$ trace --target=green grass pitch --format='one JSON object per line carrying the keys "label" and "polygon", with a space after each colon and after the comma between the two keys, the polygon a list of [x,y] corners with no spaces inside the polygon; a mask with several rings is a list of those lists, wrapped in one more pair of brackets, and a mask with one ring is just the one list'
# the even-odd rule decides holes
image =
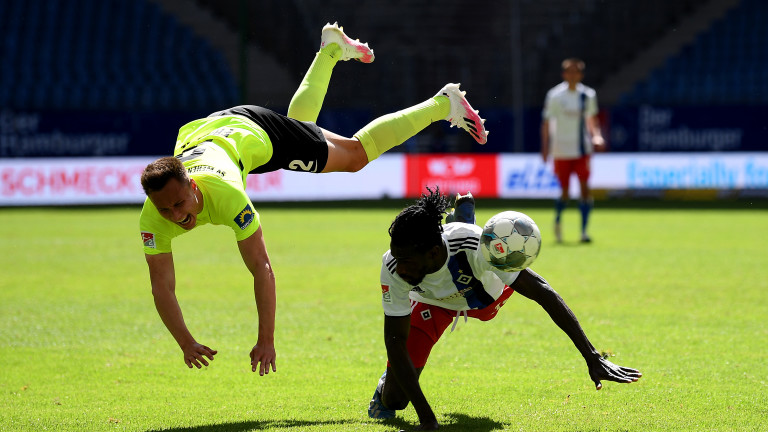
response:
{"label": "green grass pitch", "polygon": [[[262,377],[250,372],[248,353],[256,339],[256,314],[251,281],[227,228],[205,226],[174,241],[178,296],[189,327],[197,340],[220,351],[207,370],[187,369],[177,346],[155,312],[138,233],[138,208],[0,209],[0,431],[392,431],[414,424],[417,418],[410,407],[388,422],[368,420],[366,407],[385,364],[379,282],[380,257],[388,245],[387,227],[402,207],[398,201],[388,208],[268,207],[259,210],[278,283],[277,346],[279,372]],[[595,391],[579,353],[539,306],[516,294],[493,322],[463,321],[435,347],[421,381],[445,431],[768,431],[768,211],[759,209],[717,210],[595,209],[592,225],[593,245],[576,244],[579,217],[573,206],[565,213],[566,244],[556,245],[551,236],[552,213],[549,208],[527,208],[524,200],[514,207],[479,202],[477,220],[484,221],[497,211],[512,209],[529,213],[541,226],[545,245],[533,268],[547,279],[575,312],[591,341],[617,364],[640,368],[645,377],[631,385],[604,383],[603,391]]]}

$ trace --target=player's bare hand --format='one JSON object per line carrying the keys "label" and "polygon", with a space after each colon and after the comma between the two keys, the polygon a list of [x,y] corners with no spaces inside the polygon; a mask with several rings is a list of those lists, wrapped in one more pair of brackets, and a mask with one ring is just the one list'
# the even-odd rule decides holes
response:
{"label": "player's bare hand", "polygon": [[596,151],[600,152],[605,150],[606,146],[604,138],[601,136],[593,136],[592,139],[592,143],[595,151]]}
{"label": "player's bare hand", "polygon": [[276,353],[273,344],[256,344],[250,352],[251,364],[253,372],[259,371],[260,376],[262,376],[269,373],[270,365],[273,372],[276,372]]}
{"label": "player's bare hand", "polygon": [[199,370],[203,366],[209,366],[206,356],[210,361],[214,361],[214,356],[218,352],[204,345],[195,342],[182,348],[185,363],[190,368],[197,367]]}
{"label": "player's bare hand", "polygon": [[640,371],[632,368],[619,366],[609,361],[600,355],[596,360],[590,363],[588,367],[590,377],[596,385],[596,390],[600,390],[602,386],[601,380],[605,380],[623,383],[627,383],[636,382],[643,375]]}

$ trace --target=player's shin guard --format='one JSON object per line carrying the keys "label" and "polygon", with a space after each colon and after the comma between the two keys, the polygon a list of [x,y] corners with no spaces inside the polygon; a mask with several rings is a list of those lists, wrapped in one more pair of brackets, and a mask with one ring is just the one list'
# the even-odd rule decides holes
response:
{"label": "player's shin guard", "polygon": [[562,199],[563,198],[558,198],[555,202],[555,220],[554,229],[555,239],[557,243],[561,243],[562,241],[561,215],[567,204],[567,201]]}
{"label": "player's shin guard", "polygon": [[587,228],[590,214],[594,204],[593,200],[591,198],[587,200],[581,200],[579,203],[579,208],[581,213],[582,219],[582,240],[587,241],[588,236],[587,235]]}
{"label": "player's shin guard", "polygon": [[450,113],[450,101],[446,98],[433,98],[417,105],[377,118],[363,128],[354,135],[361,143],[366,153],[369,162],[377,158],[382,154],[394,147],[401,144],[434,122],[444,118]]}
{"label": "player's shin guard", "polygon": [[555,202],[555,222],[559,224],[561,220],[561,215],[567,204],[567,201],[563,200],[562,198],[558,198]]}
{"label": "player's shin guard", "polygon": [[333,69],[336,64],[339,60],[341,54],[341,50],[337,45],[333,44],[321,49],[316,55],[310,67],[307,71],[299,87],[293,97],[288,108],[287,116],[300,121],[316,122],[328,89]]}

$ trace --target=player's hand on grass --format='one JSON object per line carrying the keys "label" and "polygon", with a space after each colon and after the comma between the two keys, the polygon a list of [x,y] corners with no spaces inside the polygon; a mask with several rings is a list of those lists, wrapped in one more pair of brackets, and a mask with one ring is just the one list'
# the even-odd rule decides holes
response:
{"label": "player's hand on grass", "polygon": [[276,353],[273,344],[261,344],[257,343],[253,348],[250,354],[252,369],[253,372],[259,371],[260,376],[262,376],[269,373],[270,365],[273,372],[276,372]]}
{"label": "player's hand on grass", "polygon": [[205,357],[212,361],[214,360],[214,356],[218,352],[204,345],[195,342],[191,344],[183,347],[182,348],[184,356],[184,361],[189,368],[197,367],[198,369],[202,368],[202,365],[208,366],[209,364]]}
{"label": "player's hand on grass", "polygon": [[619,366],[609,361],[601,356],[598,356],[596,360],[592,362],[588,365],[589,373],[590,377],[596,385],[596,390],[600,390],[602,386],[601,380],[605,380],[623,383],[628,383],[635,382],[643,375],[640,371],[632,368]]}

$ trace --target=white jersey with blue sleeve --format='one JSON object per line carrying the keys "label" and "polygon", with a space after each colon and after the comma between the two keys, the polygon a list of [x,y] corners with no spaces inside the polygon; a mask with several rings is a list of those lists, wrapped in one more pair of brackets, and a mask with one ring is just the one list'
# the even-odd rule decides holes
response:
{"label": "white jersey with blue sleeve", "polygon": [[437,271],[427,275],[418,286],[411,285],[398,276],[395,270],[397,262],[389,250],[383,255],[380,280],[382,288],[382,305],[386,316],[408,316],[411,311],[411,300],[458,311],[484,308],[492,303],[501,295],[505,285],[511,285],[516,279],[519,272],[510,273],[501,271],[491,266],[484,258],[480,248],[480,238],[482,234],[482,228],[476,225],[461,223],[449,223],[444,226],[443,241],[448,251],[448,256],[443,266]]}
{"label": "white jersey with blue sleeve", "polygon": [[587,119],[598,114],[598,107],[596,93],[594,89],[579,82],[574,91],[569,90],[568,84],[564,82],[550,89],[546,96],[542,115],[544,119],[548,120],[551,143],[550,151],[554,159],[569,159],[578,158],[585,155],[592,154],[593,148],[586,123]]}

